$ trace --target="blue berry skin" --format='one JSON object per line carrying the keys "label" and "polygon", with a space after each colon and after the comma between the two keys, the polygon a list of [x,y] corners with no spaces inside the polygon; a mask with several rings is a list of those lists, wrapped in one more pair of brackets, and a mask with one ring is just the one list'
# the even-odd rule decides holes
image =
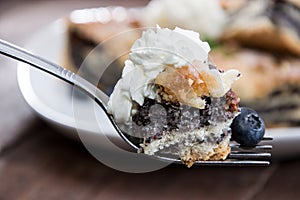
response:
{"label": "blue berry skin", "polygon": [[249,108],[243,107],[242,107],[240,111],[241,111],[239,115],[235,117],[231,125],[232,133],[232,139],[244,147],[253,147],[257,145],[262,139],[265,133],[265,126],[264,122],[261,117],[257,114],[257,112]]}

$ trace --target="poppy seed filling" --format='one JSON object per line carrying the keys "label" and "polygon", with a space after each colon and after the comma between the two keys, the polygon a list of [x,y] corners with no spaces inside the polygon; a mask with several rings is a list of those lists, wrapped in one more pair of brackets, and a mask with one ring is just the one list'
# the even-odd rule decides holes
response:
{"label": "poppy seed filling", "polygon": [[[227,123],[233,119],[238,109],[238,99],[234,92],[230,90],[222,98],[202,97],[206,101],[206,105],[204,109],[198,109],[186,105],[182,105],[178,102],[172,102],[163,100],[162,95],[157,100],[146,98],[143,105],[134,104],[136,111],[132,117],[133,125],[131,131],[134,135],[134,136],[143,138],[140,142],[142,142],[140,152],[144,151],[143,147],[147,146],[153,141],[162,139],[163,135],[169,134],[173,131],[182,134],[209,126],[216,126],[221,123]],[[220,144],[229,134],[231,130],[229,128],[225,128],[220,135],[216,134],[212,134],[199,140],[194,138],[195,142],[200,143],[204,142]],[[170,151],[170,148],[167,144],[162,152]],[[178,151],[173,149],[174,154]]]}

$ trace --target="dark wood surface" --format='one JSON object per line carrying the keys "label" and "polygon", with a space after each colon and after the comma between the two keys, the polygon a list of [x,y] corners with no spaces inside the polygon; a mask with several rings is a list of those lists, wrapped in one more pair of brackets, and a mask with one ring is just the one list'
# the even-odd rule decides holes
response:
{"label": "dark wood surface", "polygon": [[[79,142],[65,137],[36,116],[23,99],[17,85],[16,74],[16,63],[0,56],[0,185],[0,200],[22,199],[206,199],[258,200],[263,199],[300,199],[300,160],[295,159],[287,162],[275,162],[269,167],[224,167],[199,167],[195,166],[189,169],[183,166],[172,165],[158,171],[142,174],[133,174],[120,172],[105,166],[92,157]],[[111,5],[143,5],[147,1],[78,1],[23,1],[13,0],[5,2],[0,1],[0,37],[20,45],[24,44],[34,31],[56,19],[62,17],[75,8],[91,7]]]}

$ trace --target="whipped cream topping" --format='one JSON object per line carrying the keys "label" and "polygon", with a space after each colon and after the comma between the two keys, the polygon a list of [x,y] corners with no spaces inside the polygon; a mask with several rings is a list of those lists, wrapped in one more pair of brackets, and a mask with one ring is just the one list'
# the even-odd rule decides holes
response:
{"label": "whipped cream topping", "polygon": [[[194,66],[199,73],[203,73],[203,80],[199,80],[206,84],[210,96],[215,97],[219,97],[224,96],[239,75],[238,70],[229,70],[221,74],[217,69],[210,69],[208,63],[208,54],[210,50],[208,43],[201,41],[198,33],[192,31],[176,28],[173,30],[157,27],[155,30],[149,29],[143,33],[141,38],[136,41],[131,48],[131,52],[123,70],[122,77],[116,85],[113,92],[110,97],[108,104],[108,112],[114,116],[116,122],[127,124],[131,123],[131,117],[134,113],[133,102],[143,105],[145,98],[155,99],[157,95],[155,89],[154,84],[156,76],[168,67],[180,68],[186,66]],[[199,96],[197,101],[199,105],[198,108],[204,108],[206,102]]]}
{"label": "whipped cream topping", "polygon": [[217,38],[221,34],[224,27],[225,23],[228,18],[227,14],[221,7],[220,3],[216,0],[152,0],[146,7],[143,12],[145,13],[142,20],[145,26],[149,26],[153,27],[157,24],[163,27],[174,28],[177,26],[186,29],[190,29],[199,32],[202,36],[212,38]]}

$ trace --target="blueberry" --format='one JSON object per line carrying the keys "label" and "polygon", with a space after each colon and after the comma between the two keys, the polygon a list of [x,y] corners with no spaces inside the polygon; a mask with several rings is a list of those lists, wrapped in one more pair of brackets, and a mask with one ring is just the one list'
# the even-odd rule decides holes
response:
{"label": "blueberry", "polygon": [[232,139],[238,143],[242,146],[247,147],[253,147],[259,143],[262,139],[264,135],[265,131],[265,126],[264,122],[261,117],[257,114],[257,112],[249,108],[242,107],[240,111],[241,111],[239,115],[235,117],[231,125],[232,133]]}

